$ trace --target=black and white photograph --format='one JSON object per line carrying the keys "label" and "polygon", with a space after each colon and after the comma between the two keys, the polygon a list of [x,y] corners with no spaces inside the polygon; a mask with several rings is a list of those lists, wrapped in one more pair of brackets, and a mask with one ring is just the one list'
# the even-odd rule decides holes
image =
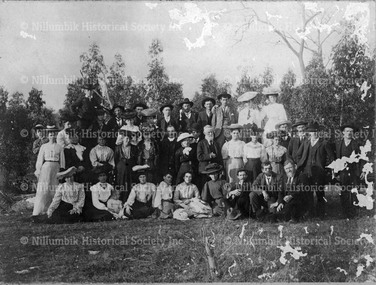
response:
{"label": "black and white photograph", "polygon": [[0,283],[12,284],[91,283],[281,283],[376,282],[375,133],[376,1],[1,1],[0,7],[0,188]]}

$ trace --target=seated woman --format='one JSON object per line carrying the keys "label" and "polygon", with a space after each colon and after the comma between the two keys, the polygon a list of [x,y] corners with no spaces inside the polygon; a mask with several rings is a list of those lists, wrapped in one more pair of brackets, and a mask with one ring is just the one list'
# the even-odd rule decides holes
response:
{"label": "seated woman", "polygon": [[175,207],[173,200],[174,188],[173,190],[172,182],[173,176],[171,172],[167,172],[163,177],[164,180],[158,185],[156,193],[153,202],[153,207],[159,210],[160,213],[159,218],[163,219],[172,218]]}
{"label": "seated woman", "polygon": [[287,149],[279,144],[280,142],[280,133],[276,131],[275,131],[268,134],[267,138],[273,139],[273,141],[272,145],[266,148],[267,160],[270,161],[272,167],[272,171],[279,175],[284,173],[284,170],[283,165],[286,158]]}
{"label": "seated woman", "polygon": [[137,172],[138,178],[140,183],[133,186],[127,201],[124,205],[124,215],[131,219],[139,219],[146,218],[153,214],[154,210],[152,206],[153,197],[155,196],[156,186],[152,183],[147,182],[147,170],[141,166],[136,165],[132,170]]}
{"label": "seated woman", "polygon": [[210,207],[205,202],[200,199],[200,195],[198,189],[195,185],[191,183],[192,179],[192,173],[186,172],[184,175],[184,182],[178,185],[177,186],[174,195],[174,202],[179,208],[183,208],[186,212],[189,217],[201,218],[202,217],[211,217],[212,211]]}
{"label": "seated woman", "polygon": [[131,168],[137,164],[138,154],[138,148],[130,143],[131,137],[131,132],[123,132],[123,139],[121,144],[115,147],[115,153],[116,175],[116,185],[122,188],[120,192],[120,197],[124,204],[131,190],[132,184],[135,180],[134,175]]}
{"label": "seated woman", "polygon": [[182,182],[183,182],[183,177],[186,172],[189,172],[194,173],[194,163],[193,163],[196,158],[195,156],[197,156],[195,151],[190,147],[190,142],[193,137],[194,136],[187,133],[182,133],[177,139],[177,143],[181,143],[181,147],[176,150],[175,155],[175,170],[177,174],[176,181],[176,185]]}
{"label": "seated woman", "polygon": [[75,167],[72,167],[63,172],[59,173],[60,179],[65,178],[65,183],[59,185],[57,189],[52,202],[47,211],[48,220],[47,223],[73,223],[78,222],[82,220],[82,209],[84,205],[85,199],[85,194],[83,184],[78,183],[74,181],[74,176],[77,170]]}
{"label": "seated woman", "polygon": [[118,216],[109,207],[108,203],[111,198],[115,195],[117,195],[114,190],[113,186],[107,183],[107,179],[109,170],[109,167],[101,166],[103,167],[97,167],[94,172],[98,175],[98,183],[90,187],[91,195],[91,199],[87,199],[84,210],[84,217],[85,221],[93,222],[100,221],[106,221],[115,219]]}

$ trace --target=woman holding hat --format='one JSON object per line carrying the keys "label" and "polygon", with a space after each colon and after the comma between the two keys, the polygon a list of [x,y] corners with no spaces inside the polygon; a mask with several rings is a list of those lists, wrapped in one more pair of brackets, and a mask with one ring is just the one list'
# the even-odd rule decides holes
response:
{"label": "woman holding hat", "polygon": [[244,167],[244,161],[243,163],[244,156],[244,148],[245,142],[240,140],[240,131],[243,127],[237,124],[233,124],[227,127],[231,132],[231,140],[225,143],[222,148],[222,159],[223,157],[226,173],[226,177],[228,182],[235,182],[237,178],[237,170]]}
{"label": "woman holding hat", "polygon": [[77,169],[74,166],[59,174],[61,179],[65,178],[65,183],[60,184],[57,189],[54,197],[52,202],[47,211],[47,215],[49,219],[47,223],[72,223],[79,222],[81,219],[82,210],[85,202],[85,196],[84,185],[76,182],[74,182],[74,175]]}
{"label": "woman holding hat", "polygon": [[184,173],[188,172],[192,172],[192,174],[195,170],[194,169],[193,170],[196,153],[190,146],[191,140],[194,136],[188,133],[181,133],[177,139],[177,143],[181,143],[181,147],[176,151],[175,156],[175,170],[177,174],[176,181],[176,185],[182,182],[183,180]]}
{"label": "woman holding hat", "polygon": [[47,126],[46,131],[48,136],[49,142],[44,144],[40,148],[36,164],[36,169],[35,174],[38,180],[37,188],[33,212],[33,217],[41,214],[45,214],[53,198],[55,193],[55,189],[58,185],[57,174],[60,168],[65,168],[65,160],[64,151],[63,147],[56,142],[56,135],[59,130],[54,126]]}
{"label": "woman holding hat", "polygon": [[262,144],[258,142],[258,138],[263,130],[261,129],[253,129],[250,134],[251,140],[250,142],[244,145],[244,167],[249,174],[249,179],[252,183],[256,179],[258,175],[262,172],[261,163],[267,160],[267,157],[265,148]]}
{"label": "woman holding hat", "polygon": [[266,152],[268,160],[269,161],[270,161],[272,167],[272,171],[276,173],[277,174],[283,174],[284,172],[283,164],[286,159],[287,153],[287,149],[279,144],[280,142],[280,133],[276,131],[269,133],[267,137],[271,139],[273,139],[273,144],[270,146],[266,148]]}
{"label": "woman holding hat", "polygon": [[123,136],[122,144],[116,146],[115,151],[114,160],[115,158],[116,171],[117,175],[116,176],[116,185],[120,187],[126,188],[121,193],[121,200],[124,201],[126,200],[131,189],[132,183],[134,180],[134,176],[131,168],[137,164],[138,154],[138,148],[134,145],[131,144],[131,140],[132,136],[130,132],[126,131]]}

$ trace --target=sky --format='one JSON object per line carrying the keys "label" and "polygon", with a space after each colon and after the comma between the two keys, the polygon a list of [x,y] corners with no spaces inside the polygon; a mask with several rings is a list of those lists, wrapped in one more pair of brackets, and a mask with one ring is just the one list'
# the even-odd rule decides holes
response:
{"label": "sky", "polygon": [[[263,19],[269,19],[276,27],[297,37],[297,28],[301,26],[301,6],[296,2],[248,2],[246,10],[241,2],[105,2],[0,2],[0,84],[10,93],[17,91],[24,93],[25,98],[33,86],[43,92],[46,105],[57,110],[63,107],[67,84],[79,78],[81,65],[79,57],[94,41],[98,44],[104,57],[105,64],[109,66],[113,63],[115,54],[120,52],[126,64],[126,74],[132,76],[136,81],[144,80],[148,72],[148,49],[153,39],[159,38],[164,48],[163,56],[165,68],[170,80],[183,84],[183,97],[192,98],[195,92],[200,90],[202,79],[213,73],[220,80],[228,80],[232,85],[232,92],[235,93],[236,85],[245,69],[252,76],[257,76],[268,66],[273,69],[275,77],[274,85],[278,86],[282,77],[290,67],[299,77],[300,73],[298,59],[268,26],[258,22],[253,22],[240,41],[241,34],[236,32],[249,16],[252,8]],[[363,32],[371,49],[375,47],[375,2],[356,3],[335,1],[322,3],[308,2],[306,7],[313,11],[320,9],[333,17],[333,25],[349,11],[368,11],[368,24],[361,24],[366,28]],[[340,38],[334,33],[324,45],[324,57],[328,59],[331,48]],[[307,63],[312,54],[306,51],[305,58]]]}

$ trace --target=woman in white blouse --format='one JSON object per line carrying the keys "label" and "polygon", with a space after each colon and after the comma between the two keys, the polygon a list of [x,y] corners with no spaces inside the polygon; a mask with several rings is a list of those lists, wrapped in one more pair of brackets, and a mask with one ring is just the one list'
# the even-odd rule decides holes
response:
{"label": "woman in white blouse", "polygon": [[272,171],[276,173],[276,174],[280,174],[284,173],[284,170],[283,165],[286,158],[287,153],[287,149],[279,144],[280,142],[280,133],[276,131],[270,133],[266,136],[270,139],[273,139],[273,144],[270,146],[266,148],[267,157],[270,162],[272,167]]}
{"label": "woman in white blouse", "polygon": [[74,182],[74,175],[77,169],[76,167],[72,167],[61,173],[60,179],[65,178],[65,183],[60,184],[57,189],[54,197],[52,202],[47,211],[48,219],[49,217],[48,223],[70,223],[79,222],[81,219],[82,209],[84,205],[85,199],[84,185],[76,182]]}
{"label": "woman in white blouse", "polygon": [[256,178],[262,171],[261,167],[261,163],[267,160],[265,147],[260,143],[258,141],[258,137],[262,129],[258,129],[256,130],[251,130],[250,135],[251,141],[244,145],[244,167],[248,172],[250,182],[253,182]]}
{"label": "woman in white blouse", "polygon": [[36,169],[35,174],[38,180],[37,188],[33,212],[32,216],[37,216],[46,213],[48,208],[51,203],[55,193],[58,183],[57,174],[60,168],[65,168],[64,148],[56,142],[56,137],[58,130],[53,126],[47,126],[46,132],[48,133],[49,142],[44,144],[40,148],[36,164]]}
{"label": "woman in white blouse", "polygon": [[231,130],[231,140],[225,143],[222,148],[222,155],[224,162],[226,173],[226,177],[228,182],[232,183],[237,181],[237,173],[238,169],[243,168],[244,164],[243,160],[244,156],[243,147],[244,149],[245,142],[240,139],[240,131],[243,127],[237,124],[233,124],[226,128]]}

